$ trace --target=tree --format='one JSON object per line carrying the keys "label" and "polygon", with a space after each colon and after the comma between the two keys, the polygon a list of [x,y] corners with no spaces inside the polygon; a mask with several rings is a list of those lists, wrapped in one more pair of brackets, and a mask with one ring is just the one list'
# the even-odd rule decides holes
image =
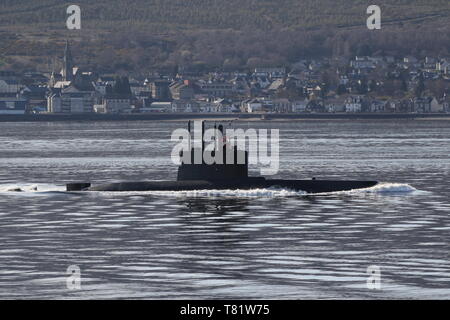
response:
{"label": "tree", "polygon": [[126,97],[130,97],[132,95],[131,88],[130,86],[128,77],[116,77],[115,79],[115,83],[112,89],[112,93],[115,95]]}
{"label": "tree", "polygon": [[340,84],[337,88],[337,94],[340,95],[347,94],[348,92],[346,86],[344,84]]}
{"label": "tree", "polygon": [[356,55],[359,56],[371,56],[372,52],[372,51],[369,45],[365,44],[361,44],[363,45],[358,45],[358,46],[356,50]]}
{"label": "tree", "polygon": [[421,73],[418,78],[418,82],[415,88],[415,96],[418,98],[422,97],[422,95],[425,90],[425,86],[423,74]]}
{"label": "tree", "polygon": [[433,95],[437,98],[442,98],[444,95],[449,90],[450,86],[446,81],[442,79],[437,79],[439,80],[431,80],[426,82],[426,88],[428,88]]}
{"label": "tree", "polygon": [[402,79],[401,85],[401,89],[403,92],[407,92],[408,91],[408,87],[407,83],[405,79]]}

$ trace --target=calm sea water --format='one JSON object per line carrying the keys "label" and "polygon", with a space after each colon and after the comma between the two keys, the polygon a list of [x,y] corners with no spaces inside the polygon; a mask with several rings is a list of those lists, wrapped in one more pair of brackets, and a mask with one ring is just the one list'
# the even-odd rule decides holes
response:
{"label": "calm sea water", "polygon": [[[169,160],[173,144],[168,140],[173,129],[185,125],[181,123],[133,122],[97,123],[0,123],[0,298],[63,298],[196,299],[237,298],[298,299],[450,298],[450,121],[406,121],[395,122],[336,121],[276,122],[252,122],[239,124],[244,128],[280,128],[281,141],[280,178],[374,179],[384,182],[379,186],[367,190],[311,196],[286,190],[265,190],[174,193],[64,193],[64,184],[71,181],[165,180],[176,178],[176,168]],[[77,265],[81,270],[81,290],[69,290],[66,285],[67,267]],[[366,285],[368,266],[378,266],[381,271],[381,290],[369,290]],[[8,191],[20,187],[24,192]]]}

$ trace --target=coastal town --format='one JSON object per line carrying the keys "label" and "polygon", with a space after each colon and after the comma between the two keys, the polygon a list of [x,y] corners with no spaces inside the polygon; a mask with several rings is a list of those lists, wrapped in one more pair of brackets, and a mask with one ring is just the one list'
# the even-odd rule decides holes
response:
{"label": "coastal town", "polygon": [[146,78],[140,79],[124,74],[99,74],[92,70],[86,70],[76,65],[69,42],[67,41],[59,68],[48,72],[33,71],[20,73],[10,70],[0,71],[0,115],[15,114],[90,114],[201,113],[253,113],[257,114],[274,113],[450,113],[450,57],[429,57],[357,56],[350,58],[327,58],[302,60],[290,66],[262,66],[249,70],[216,70],[206,71],[187,66],[178,66],[173,72],[151,71]]}

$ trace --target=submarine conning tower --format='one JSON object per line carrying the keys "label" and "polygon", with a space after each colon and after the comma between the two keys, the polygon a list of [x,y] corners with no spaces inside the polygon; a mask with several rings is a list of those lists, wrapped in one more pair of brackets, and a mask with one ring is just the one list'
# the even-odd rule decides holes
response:
{"label": "submarine conning tower", "polygon": [[[234,132],[228,139],[223,134],[223,126],[214,126],[213,134],[208,131],[205,139],[205,131],[204,122],[201,123],[201,128],[197,125],[194,134],[196,141],[194,149],[191,144],[191,121],[189,121],[188,146],[184,145],[184,141],[179,155],[181,160],[178,170],[178,181],[146,181],[110,183],[96,186],[86,182],[70,183],[66,186],[67,191],[106,191],[111,192],[134,191],[172,191],[241,189],[248,190],[258,188],[268,188],[272,187],[285,188],[308,193],[323,193],[368,188],[377,185],[378,181],[323,180],[301,180],[267,179],[261,176],[253,177],[248,176],[249,153],[244,150],[240,150],[230,142],[236,139]],[[204,147],[207,138],[208,146]],[[184,132],[182,137],[186,137]]]}
{"label": "submarine conning tower", "polygon": [[[177,181],[219,181],[244,180],[248,179],[248,152],[244,150],[239,150],[237,146],[233,146],[227,143],[222,124],[218,126],[214,125],[214,129],[221,133],[220,137],[215,136],[215,149],[209,152],[215,160],[213,163],[206,163],[203,156],[205,149],[204,133],[205,131],[205,122],[202,120],[201,148],[193,148],[189,140],[189,152],[180,152],[181,164],[178,169]],[[191,135],[191,121],[189,121],[188,126],[189,135]]]}

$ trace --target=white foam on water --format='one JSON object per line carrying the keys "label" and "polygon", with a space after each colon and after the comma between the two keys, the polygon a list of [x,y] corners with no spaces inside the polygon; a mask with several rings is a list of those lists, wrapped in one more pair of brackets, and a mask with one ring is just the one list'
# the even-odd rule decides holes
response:
{"label": "white foam on water", "polygon": [[[210,190],[174,191],[157,191],[135,192],[120,192],[120,195],[150,195],[172,197],[204,197],[245,198],[265,198],[288,197],[302,196],[309,195],[314,195],[303,191],[299,191],[283,188],[272,187],[274,188],[265,188],[245,190],[244,189]],[[353,190],[314,194],[316,195],[349,194],[381,194],[385,195],[394,194],[408,194],[420,191],[408,184],[394,183],[380,183],[372,187],[361,189],[355,189]],[[50,192],[65,192],[66,188],[62,185],[44,184],[4,184],[0,186],[0,193],[32,195],[33,194],[44,194]],[[102,194],[117,194],[117,192],[95,192]]]}
{"label": "white foam on water", "polygon": [[364,189],[361,190],[367,193],[412,193],[418,191],[418,189],[417,189],[412,186],[408,184],[394,183],[380,183],[370,188]]}
{"label": "white foam on water", "polygon": [[[246,190],[242,189],[208,190],[173,191],[157,191],[135,192],[122,192],[119,194],[134,195],[150,195],[170,197],[201,197],[224,198],[272,198],[279,197],[302,196],[308,194],[305,192],[279,188],[262,188],[260,189],[254,189]],[[113,192],[101,192],[99,193],[118,194]]]}
{"label": "white foam on water", "polygon": [[420,191],[409,184],[397,183],[381,182],[376,185],[372,187],[359,189],[355,189],[347,191],[341,191],[329,193],[326,194],[380,194],[384,195],[395,194],[409,194],[414,193]]}
{"label": "white foam on water", "polygon": [[297,191],[288,189],[280,188],[250,189],[252,190],[201,190],[189,191],[167,192],[152,192],[152,194],[160,195],[173,196],[198,197],[278,197],[287,197],[311,195],[321,195],[344,194],[382,194],[386,195],[393,194],[408,194],[420,191],[408,184],[394,183],[381,183],[369,188],[357,189],[346,191],[328,192],[326,193],[310,194],[304,191]]}
{"label": "white foam on water", "polygon": [[47,184],[35,184],[19,183],[14,184],[0,184],[0,193],[6,193],[10,194],[14,193],[21,194],[32,193],[55,192],[62,192],[66,190],[66,187],[61,185]]}
{"label": "white foam on water", "polygon": [[314,194],[310,194],[304,191],[298,191],[281,188],[269,188],[245,190],[238,189],[236,190],[205,190],[183,191],[162,191],[148,192],[148,194],[173,197],[227,197],[248,198],[257,197],[262,198],[285,197],[289,197],[311,195],[317,195],[350,194],[380,194],[384,195],[395,194],[408,194],[420,191],[408,184],[394,183],[380,183],[370,188],[357,189],[346,191],[342,191]]}

